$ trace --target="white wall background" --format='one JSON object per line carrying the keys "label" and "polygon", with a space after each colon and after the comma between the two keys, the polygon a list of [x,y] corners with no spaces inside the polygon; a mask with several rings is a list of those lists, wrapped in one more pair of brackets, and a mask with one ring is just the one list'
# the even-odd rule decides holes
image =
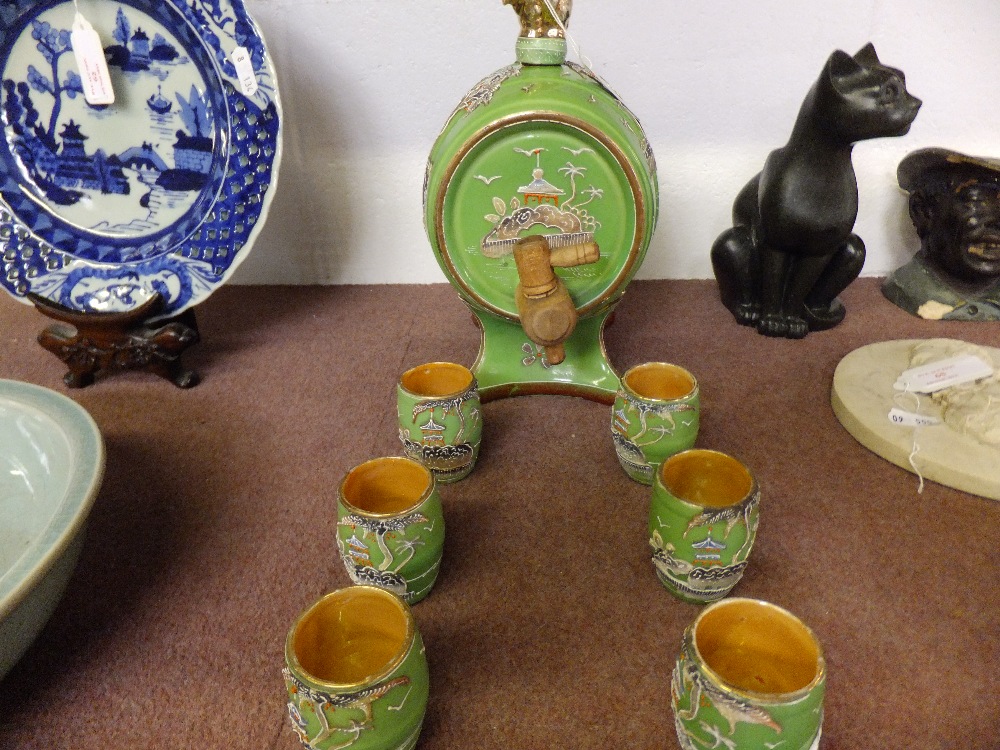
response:
{"label": "white wall background", "polygon": [[[1000,156],[1000,3],[996,0],[839,0],[708,0],[576,0],[569,31],[592,67],[626,102],[643,123],[658,160],[662,213],[639,278],[712,278],[708,248],[728,223],[735,193],[760,169],[768,151],[785,143],[800,104],[830,53],[838,47],[852,54],[872,40],[883,62],[906,71],[908,88],[925,103],[908,136],[860,143],[853,153],[862,196],[856,229],[869,247],[864,275],[883,275],[909,258],[918,246],[894,175],[899,159],[918,147],[943,146],[979,155]],[[425,159],[444,122],[462,96],[482,77],[513,61],[518,24],[514,12],[497,0],[246,0],[265,37],[278,71],[284,117],[284,153],[277,190],[265,228],[233,280],[237,283],[422,283],[444,281],[423,232],[421,191]]]}

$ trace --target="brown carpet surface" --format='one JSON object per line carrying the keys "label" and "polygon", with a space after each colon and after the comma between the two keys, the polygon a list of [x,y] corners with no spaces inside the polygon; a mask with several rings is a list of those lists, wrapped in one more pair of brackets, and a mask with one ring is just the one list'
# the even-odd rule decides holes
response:
{"label": "brown carpet surface", "polygon": [[[65,597],[37,642],[0,685],[0,749],[197,748],[297,748],[286,714],[280,673],[284,636],[297,613],[326,591],[349,584],[334,545],[336,486],[347,469],[374,456],[399,454],[394,408],[394,380],[407,367],[435,359],[473,363],[479,332],[449,285],[357,287],[223,287],[196,310],[203,341],[185,356],[204,381],[188,392],[147,374],[121,374],[79,391],[62,387],[63,365],[33,341],[47,321],[29,307],[0,299],[0,377],[29,381],[67,393],[91,412],[107,439],[107,475],[93,512],[83,555]],[[876,279],[861,279],[844,295],[849,317],[840,327],[797,341],[767,339],[732,322],[710,281],[646,281],[632,284],[606,337],[610,357],[619,371],[646,360],[674,361],[696,373],[702,388],[703,416],[698,445],[733,453],[754,469],[762,489],[761,524],[747,574],[733,594],[769,600],[792,610],[814,629],[824,646],[829,673],[822,747],[826,750],[874,748],[1000,748],[1000,558],[996,546],[1000,504],[931,483],[918,495],[916,478],[864,449],[840,427],[829,404],[833,370],[843,356],[863,344],[890,339],[946,336],[1000,347],[1000,324],[958,324],[916,320],[882,298]],[[431,597],[413,607],[431,666],[432,695],[419,748],[676,748],[668,685],[682,632],[700,609],[671,598],[654,576],[645,541],[649,489],[626,479],[611,448],[609,407],[578,398],[532,396],[487,403],[482,457],[470,478],[441,488],[447,524],[444,566]]]}

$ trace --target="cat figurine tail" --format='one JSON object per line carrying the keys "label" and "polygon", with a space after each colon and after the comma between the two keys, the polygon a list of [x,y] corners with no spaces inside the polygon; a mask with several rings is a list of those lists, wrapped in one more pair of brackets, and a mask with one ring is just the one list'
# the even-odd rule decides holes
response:
{"label": "cat figurine tail", "polygon": [[871,43],[852,56],[838,49],[830,55],[818,79],[804,99],[787,144],[769,153],[762,170],[739,193],[733,207],[733,227],[721,234],[712,247],[711,258],[722,301],[740,324],[753,326],[763,335],[802,339],[810,331],[832,328],[843,320],[846,311],[837,296],[860,275],[865,257],[865,243],[852,231],[858,214],[858,185],[852,162],[852,145],[861,140],[905,135],[922,103],[907,91],[903,71],[881,64]]}

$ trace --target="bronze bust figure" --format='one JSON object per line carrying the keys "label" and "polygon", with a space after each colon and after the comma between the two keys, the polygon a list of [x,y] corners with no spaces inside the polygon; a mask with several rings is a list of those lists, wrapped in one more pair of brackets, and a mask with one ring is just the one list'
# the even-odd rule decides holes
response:
{"label": "bronze bust figure", "polygon": [[909,193],[909,213],[921,241],[921,247],[912,260],[892,273],[883,284],[882,291],[893,303],[915,315],[931,319],[966,320],[1000,320],[1000,159],[970,156],[943,148],[928,148],[915,151],[900,161],[897,172],[898,185]]}

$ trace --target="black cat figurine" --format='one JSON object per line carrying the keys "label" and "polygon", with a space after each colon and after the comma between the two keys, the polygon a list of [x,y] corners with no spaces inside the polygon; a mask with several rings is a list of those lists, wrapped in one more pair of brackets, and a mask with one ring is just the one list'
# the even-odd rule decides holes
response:
{"label": "black cat figurine", "polygon": [[842,321],[846,312],[837,297],[860,273],[865,259],[865,244],[852,231],[858,213],[858,188],[851,157],[854,142],[906,134],[922,102],[906,91],[903,71],[883,65],[870,43],[853,56],[835,50],[803,102],[787,145],[770,153],[761,172],[742,189],[733,206],[734,226],[716,239],[710,255],[723,302],[741,325],[755,326],[760,334],[802,339],[809,331],[831,328]]}

